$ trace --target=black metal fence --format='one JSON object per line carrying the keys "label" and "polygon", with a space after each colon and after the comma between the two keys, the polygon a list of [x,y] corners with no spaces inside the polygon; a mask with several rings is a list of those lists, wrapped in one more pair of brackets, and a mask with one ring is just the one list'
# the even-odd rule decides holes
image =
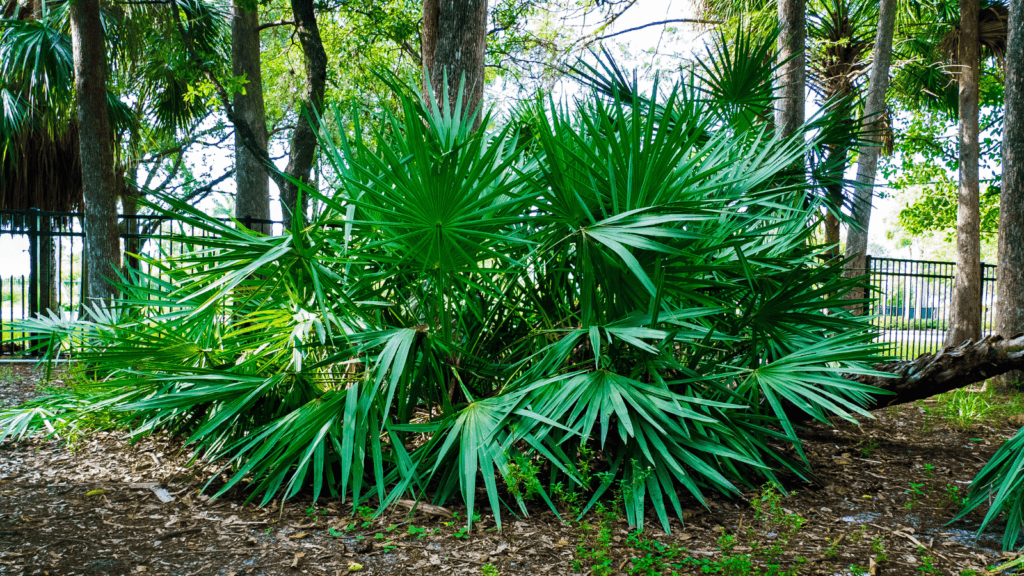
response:
{"label": "black metal fence", "polygon": [[[25,343],[16,341],[24,335],[14,330],[11,322],[49,311],[72,319],[77,316],[84,296],[82,216],[76,212],[0,211],[0,356],[20,353]],[[157,259],[181,253],[190,238],[207,235],[206,231],[169,217],[144,215],[121,215],[119,219],[121,247],[128,264],[144,273],[163,278],[167,275],[161,268],[149,266],[145,258]],[[265,231],[279,235],[282,230],[281,222],[247,219],[242,220],[247,227],[263,224]]]}
{"label": "black metal fence", "polygon": [[[80,213],[30,211],[0,211],[0,355],[17,354],[23,345],[15,341],[23,335],[15,331],[11,323],[48,310],[71,318],[76,317],[83,299],[83,238]],[[869,257],[867,266],[870,274],[873,322],[879,327],[881,340],[890,343],[891,353],[903,358],[911,358],[923,353],[936,351],[941,347],[947,326],[955,265],[950,262],[924,261]],[[160,216],[120,216],[122,250],[139,271],[159,277],[166,277],[162,269],[149,266],[145,259],[137,260],[129,255],[136,254],[155,259],[180,254],[188,238],[207,234],[180,221]],[[991,331],[996,291],[996,266],[982,263],[982,324],[985,335]],[[281,234],[281,222],[245,220],[246,226],[262,223],[270,233]]]}
{"label": "black metal fence", "polygon": [[[952,262],[876,258],[868,256],[871,290],[869,296],[874,302],[870,311],[880,331],[880,340],[890,343],[890,351],[897,356],[908,359],[936,351],[942,347],[948,325],[955,267]],[[982,290],[981,295],[983,336],[991,333],[996,293],[996,265],[981,263]]]}

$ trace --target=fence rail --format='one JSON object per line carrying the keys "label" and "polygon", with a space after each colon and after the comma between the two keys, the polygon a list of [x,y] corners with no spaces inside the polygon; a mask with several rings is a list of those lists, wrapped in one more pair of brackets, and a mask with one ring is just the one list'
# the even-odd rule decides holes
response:
{"label": "fence rail", "polygon": [[[13,321],[27,318],[48,310],[72,317],[77,315],[85,295],[83,277],[83,257],[84,237],[81,214],[69,212],[22,211],[4,210],[0,212],[0,293],[0,356],[20,353],[25,345],[17,340],[24,335],[14,330]],[[149,215],[119,215],[120,242],[126,265],[159,278],[167,278],[166,271],[146,263],[147,258],[157,259],[181,253],[190,238],[207,235],[206,231],[170,217]],[[274,234],[281,234],[282,222],[244,218],[241,223],[250,228],[262,225],[264,230]]]}
{"label": "fence rail", "polygon": [[[19,353],[22,346],[14,341],[22,335],[13,330],[12,322],[48,310],[75,317],[84,298],[81,215],[77,213],[30,211],[0,211],[0,250],[4,250],[4,268],[0,270],[0,356]],[[952,262],[926,261],[868,257],[867,266],[871,287],[869,295],[872,301],[869,311],[880,332],[880,339],[890,344],[889,350],[896,356],[909,358],[941,348],[947,327],[955,266]],[[119,220],[122,252],[127,253],[126,264],[157,277],[166,277],[166,272],[130,255],[136,254],[155,259],[180,253],[190,237],[207,235],[205,231],[169,217],[122,215]],[[982,324],[985,335],[991,332],[996,290],[996,266],[982,263]],[[249,227],[261,224],[271,233],[281,234],[281,222],[246,219],[242,222]]]}

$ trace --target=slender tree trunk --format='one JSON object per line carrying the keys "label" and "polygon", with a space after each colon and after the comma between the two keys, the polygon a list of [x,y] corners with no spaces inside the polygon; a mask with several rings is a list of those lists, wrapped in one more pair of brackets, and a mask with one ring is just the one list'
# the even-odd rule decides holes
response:
{"label": "slender tree trunk", "polygon": [[[1009,35],[1006,59],[1004,138],[1002,144],[1002,177],[1000,203],[997,298],[994,333],[1008,338],[1024,332],[1024,236],[1024,0],[1009,0]],[[1017,370],[1003,376],[1004,384],[1022,383],[1024,372]]]}
{"label": "slender tree trunk", "polygon": [[[326,85],[327,56],[323,46],[316,19],[313,0],[291,0],[295,28],[305,60],[306,90],[301,103],[296,127],[291,140],[291,147],[286,174],[293,179],[308,184],[311,169],[315,159],[318,135]],[[281,191],[281,200],[286,226],[290,226],[294,214],[304,221],[308,197],[304,196],[299,200],[299,185],[289,180]]]}
{"label": "slender tree trunk", "polygon": [[[244,93],[234,93],[233,100],[236,115],[249,126],[258,146],[265,151],[268,139],[262,81],[258,14],[257,10],[246,10],[236,1],[233,8],[232,29],[232,50],[233,72],[234,76],[244,76],[247,80]],[[235,214],[239,221],[247,217],[259,220],[268,220],[270,216],[269,199],[269,178],[262,159],[252,154],[245,146],[240,132],[235,132],[236,191]],[[253,225],[255,229],[270,234],[270,229],[264,230],[262,225]]]}
{"label": "slender tree trunk", "polygon": [[[881,0],[879,11],[879,23],[873,51],[873,63],[869,79],[869,86],[864,108],[863,117],[871,140],[860,148],[855,191],[851,211],[853,221],[848,232],[845,256],[851,259],[847,266],[847,273],[856,277],[866,273],[867,243],[878,157],[880,149],[879,138],[884,125],[882,121],[885,110],[885,97],[889,84],[889,72],[891,64],[897,0]],[[858,299],[865,297],[862,288],[850,292],[849,298]],[[857,305],[858,314],[863,309]]]}
{"label": "slender tree trunk", "polygon": [[825,220],[826,242],[829,246],[829,255],[835,259],[841,255],[840,244],[840,224],[839,213],[842,208],[844,200],[843,189],[843,179],[848,161],[849,149],[845,146],[835,146],[829,152],[829,156],[826,162],[831,168],[833,181],[827,183],[825,187],[828,202],[828,210]]}
{"label": "slender tree trunk", "polygon": [[433,97],[440,108],[444,106],[444,97],[447,90],[449,110],[455,112],[458,98],[461,93],[464,102],[462,112],[468,111],[474,114],[474,128],[479,127],[481,115],[479,111],[482,100],[485,80],[484,70],[487,27],[487,0],[424,0],[421,46],[425,84],[427,79],[434,92]]}
{"label": "slender tree trunk", "polygon": [[116,296],[115,288],[107,279],[114,278],[121,261],[118,234],[116,205],[117,193],[114,171],[114,155],[112,131],[108,116],[105,80],[107,75],[107,67],[103,33],[98,0],[78,0],[71,4],[71,28],[75,75],[76,103],[79,126],[85,222],[84,223],[86,262],[89,270],[87,291],[91,299],[109,300]]}
{"label": "slender tree trunk", "polygon": [[784,138],[796,133],[804,123],[806,74],[805,65],[806,15],[805,0],[778,0],[778,11],[779,34],[778,43],[778,60],[780,64],[775,115],[776,133]]}
{"label": "slender tree trunk", "polygon": [[980,208],[979,203],[979,58],[980,54],[979,35],[979,0],[960,0],[959,79],[959,171],[960,169],[957,220],[957,243],[956,266],[949,327],[946,338],[946,345],[956,345],[967,340],[981,338]]}

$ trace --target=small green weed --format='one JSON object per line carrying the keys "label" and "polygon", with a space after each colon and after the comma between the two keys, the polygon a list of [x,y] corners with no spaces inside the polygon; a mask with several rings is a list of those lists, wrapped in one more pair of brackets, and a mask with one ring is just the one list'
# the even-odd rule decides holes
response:
{"label": "small green weed", "polygon": [[499,571],[494,565],[490,564],[486,564],[481,567],[480,572],[481,576],[499,576]]}
{"label": "small green weed", "polygon": [[407,534],[411,536],[415,536],[419,539],[422,539],[426,534],[426,528],[412,526],[410,525],[407,530]]}
{"label": "small green weed", "polygon": [[504,479],[509,492],[517,501],[530,501],[543,491],[538,475],[540,471],[539,463],[525,456],[516,454],[509,457],[509,463]]}
{"label": "small green weed", "polygon": [[904,507],[909,511],[916,505],[919,503],[920,497],[926,496],[926,493],[920,489],[926,484],[922,483],[916,483],[910,482],[907,484],[911,487],[903,492],[910,495],[908,501],[904,503]]}
{"label": "small green weed", "polygon": [[824,557],[833,559],[838,557],[841,547],[841,543],[844,538],[845,537],[841,536],[834,539],[827,539],[829,544],[824,553]]}
{"label": "small green weed", "polygon": [[917,550],[920,556],[919,559],[921,565],[917,570],[924,574],[941,574],[941,571],[933,565],[934,558],[929,556],[923,555],[928,551],[924,548],[918,545]]}
{"label": "small green weed", "polygon": [[871,541],[871,550],[876,556],[875,558],[877,563],[884,563],[887,559],[887,553],[884,544],[883,538],[880,536]]}
{"label": "small green weed", "polygon": [[588,534],[595,529],[585,522],[581,522],[579,526],[582,533],[576,549],[576,558],[573,563],[575,572],[588,568],[593,576],[609,576],[613,573],[612,566],[613,561],[610,554],[612,535],[612,524],[616,518],[614,511],[599,503],[595,508],[595,514],[598,518],[597,533],[593,543],[589,542]]}
{"label": "small green weed", "polygon": [[966,496],[962,495],[959,486],[951,484],[947,484],[944,489],[944,504],[948,507],[959,509],[965,504],[967,500]]}
{"label": "small green weed", "polygon": [[468,529],[465,527],[461,527],[457,532],[452,535],[458,539],[468,539],[469,537]]}
{"label": "small green weed", "polygon": [[859,441],[857,445],[858,450],[862,457],[868,458],[872,457],[877,449],[878,444],[875,440],[871,439]]}

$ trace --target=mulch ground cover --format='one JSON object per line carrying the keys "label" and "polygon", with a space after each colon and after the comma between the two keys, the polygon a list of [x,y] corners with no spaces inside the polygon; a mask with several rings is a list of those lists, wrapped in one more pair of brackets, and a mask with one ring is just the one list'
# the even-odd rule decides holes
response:
{"label": "mulch ground cover", "polygon": [[[520,519],[504,513],[500,532],[486,509],[470,533],[464,530],[464,510],[403,502],[376,518],[337,500],[302,497],[261,507],[246,502],[242,491],[212,500],[198,489],[218,471],[190,466],[179,440],[155,435],[130,444],[121,433],[96,433],[67,446],[52,438],[0,443],[0,575],[222,575],[456,574],[519,575],[556,574],[640,574],[767,573],[761,553],[775,536],[748,502],[759,494],[752,490],[741,499],[711,498],[707,509],[692,501],[667,535],[652,517],[639,537],[614,512],[564,522],[543,507]],[[876,419],[855,424],[809,424],[803,435],[816,478],[810,483],[793,480],[785,487],[793,493],[781,501],[786,514],[806,520],[787,545],[778,551],[778,563],[794,574],[852,575],[968,574],[1015,557],[1000,552],[1001,526],[976,539],[977,517],[947,525],[972,478],[1001,443],[1018,430],[1009,420],[989,420],[963,431],[951,429],[933,415],[934,401],[876,412]],[[0,406],[18,404],[34,395],[40,376],[34,367],[22,365],[0,371]],[[752,555],[754,568],[724,561],[745,554]]]}

